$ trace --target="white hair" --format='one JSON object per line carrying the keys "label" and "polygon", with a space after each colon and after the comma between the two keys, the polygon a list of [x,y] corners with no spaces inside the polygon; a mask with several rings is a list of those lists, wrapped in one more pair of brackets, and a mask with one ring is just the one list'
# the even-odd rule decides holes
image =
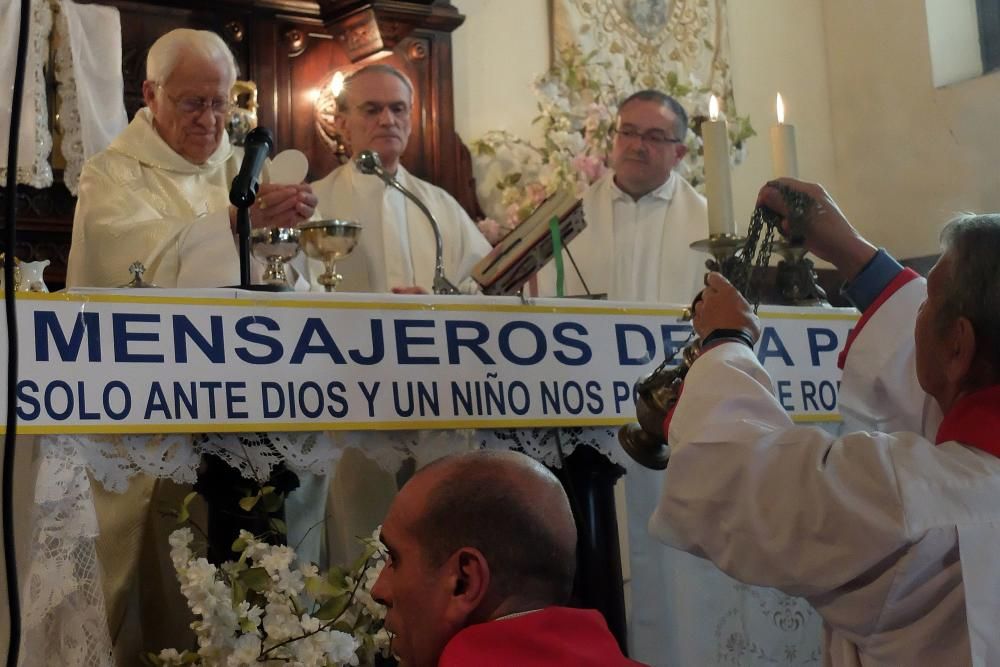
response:
{"label": "white hair", "polygon": [[220,36],[210,31],[181,28],[170,31],[157,39],[148,52],[146,66],[147,79],[162,84],[167,80],[184,55],[193,55],[220,64],[224,69],[229,81],[227,88],[231,88],[237,77],[237,67],[232,53]]}

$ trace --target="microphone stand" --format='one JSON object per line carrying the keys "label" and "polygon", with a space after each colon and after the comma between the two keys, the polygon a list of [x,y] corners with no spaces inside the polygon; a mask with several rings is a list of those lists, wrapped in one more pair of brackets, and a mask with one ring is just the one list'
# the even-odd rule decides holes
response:
{"label": "microphone stand", "polygon": [[395,188],[416,205],[429,221],[433,231],[436,246],[435,267],[432,289],[434,294],[447,294],[452,295],[460,293],[456,286],[446,278],[443,266],[443,240],[438,223],[433,215],[423,202],[407,189],[399,183],[397,179],[383,169],[380,158],[377,153],[370,151],[362,151],[355,160],[359,169],[363,174],[376,175],[388,186]]}

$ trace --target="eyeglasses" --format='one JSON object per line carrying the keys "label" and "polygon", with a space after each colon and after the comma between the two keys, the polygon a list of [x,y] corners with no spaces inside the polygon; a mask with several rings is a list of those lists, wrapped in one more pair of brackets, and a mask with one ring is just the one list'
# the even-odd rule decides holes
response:
{"label": "eyeglasses", "polygon": [[621,128],[611,128],[612,138],[616,135],[622,139],[631,140],[638,139],[644,144],[655,146],[663,146],[676,143],[682,143],[681,140],[669,136],[665,131],[656,129],[640,132],[636,129],[630,126],[625,126]]}
{"label": "eyeglasses", "polygon": [[214,115],[226,115],[232,108],[232,104],[228,99],[216,97],[215,98],[195,97],[191,97],[175,98],[166,91],[162,84],[157,84],[157,87],[161,89],[167,97],[182,113],[190,115],[201,115],[205,109],[210,109]]}

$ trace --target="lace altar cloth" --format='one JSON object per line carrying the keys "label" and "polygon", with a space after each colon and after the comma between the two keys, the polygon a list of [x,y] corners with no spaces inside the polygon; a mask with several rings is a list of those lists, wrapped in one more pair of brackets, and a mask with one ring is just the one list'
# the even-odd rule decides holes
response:
{"label": "lace altar cloth", "polygon": [[506,430],[315,432],[255,434],[167,435],[57,435],[40,438],[40,465],[35,487],[29,567],[23,582],[23,641],[20,664],[26,667],[48,666],[110,667],[114,664],[95,545],[99,530],[89,476],[113,492],[124,493],[134,475],[145,474],[182,483],[194,483],[202,454],[215,453],[248,478],[267,473],[281,460],[295,472],[331,473],[345,448],[357,447],[389,473],[396,473],[404,462],[414,458],[418,466],[452,452],[474,448],[521,450],[547,465],[559,467],[561,455],[569,456],[579,445],[591,446],[616,463],[624,463],[612,428],[561,428],[561,453],[552,428]]}

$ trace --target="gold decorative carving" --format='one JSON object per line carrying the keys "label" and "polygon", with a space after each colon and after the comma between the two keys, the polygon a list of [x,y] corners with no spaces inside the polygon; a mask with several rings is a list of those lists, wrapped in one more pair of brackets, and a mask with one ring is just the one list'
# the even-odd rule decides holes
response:
{"label": "gold decorative carving", "polygon": [[234,20],[225,24],[224,31],[226,41],[231,43],[238,44],[243,42],[245,35],[245,30],[242,22]]}

